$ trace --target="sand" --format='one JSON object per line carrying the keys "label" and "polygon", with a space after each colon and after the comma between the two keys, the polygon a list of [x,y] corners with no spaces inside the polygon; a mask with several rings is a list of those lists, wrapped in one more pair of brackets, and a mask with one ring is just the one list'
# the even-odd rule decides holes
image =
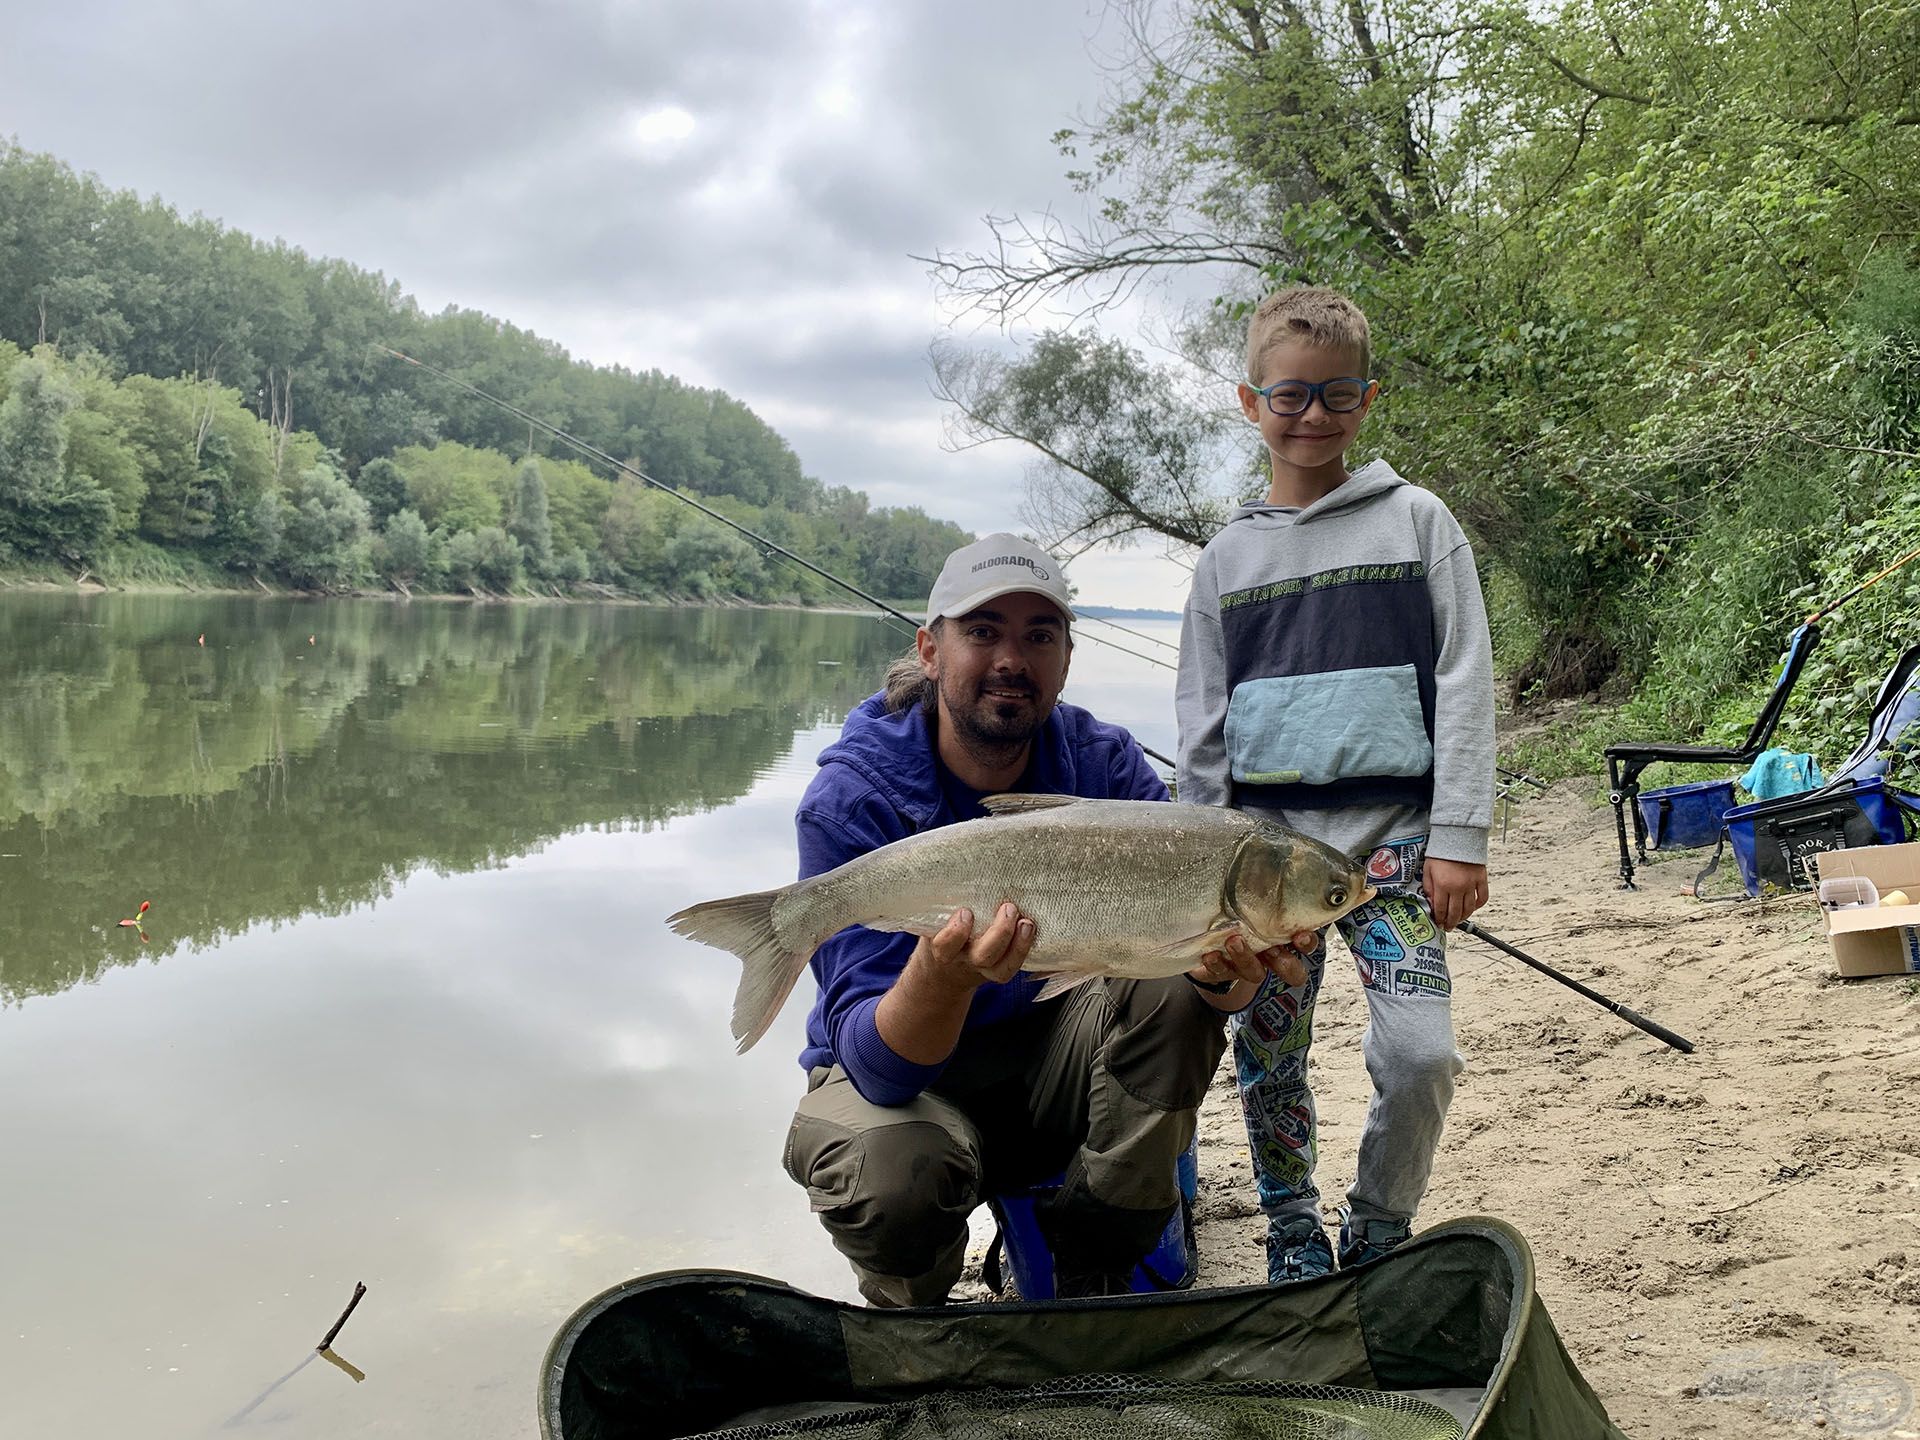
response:
{"label": "sand", "polygon": [[[1464,935],[1452,940],[1456,1027],[1466,1062],[1418,1226],[1464,1215],[1494,1215],[1518,1227],[1535,1251],[1541,1294],[1572,1355],[1619,1425],[1635,1440],[1831,1435],[1920,1436],[1920,986],[1903,977],[1839,981],[1811,898],[1709,905],[1680,893],[1698,861],[1662,858],[1642,872],[1639,892],[1616,889],[1612,818],[1589,780],[1567,780],[1521,802],[1494,843],[1490,904],[1477,918],[1490,931],[1696,1042],[1693,1056],[1676,1053],[1566,989]],[[1202,1286],[1264,1280],[1262,1241],[1236,1096],[1225,1065],[1203,1110],[1199,1226]],[[1369,1091],[1358,1042],[1366,1014],[1357,978],[1336,939],[1316,1026],[1312,1073],[1322,1124],[1319,1178],[1328,1211],[1344,1197]]]}

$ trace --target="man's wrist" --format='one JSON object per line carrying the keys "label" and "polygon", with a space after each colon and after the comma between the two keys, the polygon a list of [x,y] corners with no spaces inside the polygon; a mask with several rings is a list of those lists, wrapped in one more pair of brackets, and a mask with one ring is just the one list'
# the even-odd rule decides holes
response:
{"label": "man's wrist", "polygon": [[1185,978],[1197,989],[1213,995],[1220,996],[1228,994],[1240,981],[1233,979],[1217,982],[1208,982],[1197,979],[1190,973],[1186,973]]}

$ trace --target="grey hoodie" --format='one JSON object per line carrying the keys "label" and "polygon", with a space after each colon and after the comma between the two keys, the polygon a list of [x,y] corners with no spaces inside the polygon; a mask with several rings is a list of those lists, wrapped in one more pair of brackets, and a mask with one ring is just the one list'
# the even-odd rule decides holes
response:
{"label": "grey hoodie", "polygon": [[1388,841],[1428,835],[1427,854],[1484,864],[1493,805],[1494,743],[1491,644],[1471,546],[1445,504],[1376,460],[1307,508],[1245,504],[1207,546],[1198,562],[1184,619],[1176,700],[1179,734],[1177,777],[1180,801],[1259,810],[1351,854],[1363,855]]}

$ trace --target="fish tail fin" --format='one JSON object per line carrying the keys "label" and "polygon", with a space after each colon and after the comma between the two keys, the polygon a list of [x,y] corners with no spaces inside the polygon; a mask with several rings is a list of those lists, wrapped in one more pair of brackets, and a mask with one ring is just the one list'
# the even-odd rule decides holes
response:
{"label": "fish tail fin", "polygon": [[796,946],[781,935],[772,917],[775,904],[793,887],[784,887],[695,904],[668,917],[668,924],[679,934],[737,955],[742,963],[742,973],[733,1008],[731,1028],[739,1053],[744,1053],[763,1036],[806,968],[814,946]]}

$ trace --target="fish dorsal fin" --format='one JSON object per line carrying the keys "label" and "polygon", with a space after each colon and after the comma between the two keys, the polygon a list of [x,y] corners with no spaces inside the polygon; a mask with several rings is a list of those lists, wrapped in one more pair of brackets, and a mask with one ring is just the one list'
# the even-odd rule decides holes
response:
{"label": "fish dorsal fin", "polygon": [[999,816],[1030,812],[1078,803],[1079,797],[1055,794],[1005,793],[982,797],[979,803],[993,816]]}

